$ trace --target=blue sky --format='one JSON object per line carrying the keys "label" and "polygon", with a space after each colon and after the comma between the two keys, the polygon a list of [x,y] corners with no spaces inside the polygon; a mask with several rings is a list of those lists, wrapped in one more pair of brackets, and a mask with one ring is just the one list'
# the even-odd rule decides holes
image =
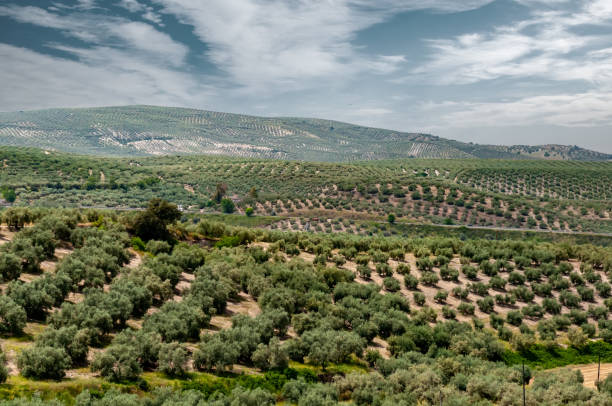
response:
{"label": "blue sky", "polygon": [[325,118],[399,130],[426,132],[449,138],[491,144],[574,144],[612,153],[612,0],[166,0],[82,0],[50,1],[3,0],[0,4],[0,112],[40,108],[148,104],[189,107],[268,116],[304,116]]}

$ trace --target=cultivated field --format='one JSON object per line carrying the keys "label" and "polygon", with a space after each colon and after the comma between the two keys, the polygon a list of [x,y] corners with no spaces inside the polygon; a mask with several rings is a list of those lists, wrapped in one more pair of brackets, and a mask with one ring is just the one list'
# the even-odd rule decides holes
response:
{"label": "cultivated field", "polygon": [[[519,363],[526,362],[530,383],[526,393],[531,402],[555,404],[578,399],[604,405],[612,400],[606,391],[593,392],[592,365],[581,367],[582,376],[561,368],[548,373],[540,369],[580,363],[591,364],[600,356],[604,362],[602,380],[612,359],[611,287],[612,251],[604,246],[518,240],[459,239],[433,234],[425,238],[272,231],[261,227],[232,227],[198,214],[174,224],[182,213],[160,201],[145,210],[119,213],[107,210],[5,209],[0,252],[2,346],[7,382],[0,387],[3,399],[40,392],[45,398],[71,399],[83,389],[105,394],[106,401],[137,402],[144,392],[167,386],[175,388],[168,405],[190,396],[208,403],[216,396],[231,404],[302,403],[304,398],[314,397],[313,404],[335,404],[342,400],[364,405],[391,399],[395,402],[436,403],[442,395],[444,404],[514,404],[521,401]],[[122,396],[110,389],[134,394]],[[170,224],[167,230],[155,224]]]}
{"label": "cultivated field", "polygon": [[606,162],[516,161],[481,160],[401,160],[347,164],[318,163],[193,156],[128,159],[98,158],[75,156],[46,151],[3,147],[0,185],[17,191],[16,205],[129,208],[141,208],[153,197],[166,198],[193,212],[213,212],[220,209],[210,202],[218,184],[225,185],[226,196],[234,201],[237,214],[252,206],[258,216],[279,217],[269,226],[276,229],[301,230],[307,225],[317,231],[345,231],[365,235],[377,234],[392,213],[399,223],[439,224],[551,231],[611,232],[612,164]]}

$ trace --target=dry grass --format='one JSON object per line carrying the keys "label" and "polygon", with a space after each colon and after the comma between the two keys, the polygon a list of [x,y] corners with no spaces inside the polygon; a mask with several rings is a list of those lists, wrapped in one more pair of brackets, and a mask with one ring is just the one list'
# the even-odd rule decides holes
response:
{"label": "dry grass", "polygon": [[[566,367],[575,370],[579,370],[582,374],[584,378],[584,386],[592,389],[596,388],[598,364],[594,362],[594,364],[578,365],[574,365]],[[612,363],[602,363],[600,371],[600,380],[604,380],[608,375],[612,373]]]}

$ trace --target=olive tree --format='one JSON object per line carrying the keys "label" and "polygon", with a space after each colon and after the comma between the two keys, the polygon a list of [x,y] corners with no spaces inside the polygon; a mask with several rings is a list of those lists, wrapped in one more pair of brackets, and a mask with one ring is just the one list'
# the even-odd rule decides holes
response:
{"label": "olive tree", "polygon": [[18,366],[24,376],[29,378],[30,377],[37,379],[50,379],[61,380],[65,375],[65,370],[69,368],[71,363],[70,358],[64,349],[47,346],[36,346],[23,350],[18,357]]}

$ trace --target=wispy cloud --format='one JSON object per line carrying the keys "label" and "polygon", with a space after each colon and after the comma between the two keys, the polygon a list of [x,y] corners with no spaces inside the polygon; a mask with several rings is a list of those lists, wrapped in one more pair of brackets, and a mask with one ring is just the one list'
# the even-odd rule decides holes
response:
{"label": "wispy cloud", "polygon": [[[532,17],[511,26],[500,26],[492,32],[484,33],[465,34],[452,39],[427,40],[434,57],[411,73],[417,77],[427,77],[432,83],[445,84],[466,84],[506,77],[522,78],[529,77],[541,77],[547,80],[583,80],[593,82],[608,82],[611,76],[608,68],[612,62],[610,55],[599,54],[593,48],[612,41],[612,34],[579,34],[573,28],[580,26],[595,26],[612,22],[612,3],[608,0],[597,0],[583,4],[582,8],[574,12],[563,10],[534,10]],[[520,1],[531,4],[557,4],[563,1]],[[409,76],[405,80],[413,78]]]}
{"label": "wispy cloud", "polygon": [[158,30],[149,24],[118,17],[84,13],[74,13],[66,15],[50,12],[42,8],[30,6],[20,7],[22,6],[0,6],[0,15],[11,17],[17,21],[59,30],[68,36],[76,38],[93,46],[112,44],[116,48],[138,53],[144,58],[149,58],[152,62],[168,64],[174,66],[182,65],[189,49],[183,44],[176,42],[167,34]]}
{"label": "wispy cloud", "polygon": [[549,95],[520,98],[511,101],[471,103],[467,102],[439,103],[427,104],[422,108],[438,111],[445,110],[449,112],[440,115],[436,127],[479,127],[547,125],[573,127],[596,127],[612,124],[612,92],[604,91],[590,91],[584,93]]}
{"label": "wispy cloud", "polygon": [[440,11],[456,11],[479,7],[492,0],[472,0],[461,2],[446,0],[418,0],[410,1],[388,0],[373,2],[362,0],[315,1],[249,0],[212,0],[204,2],[196,0],[155,0],[164,7],[164,12],[174,15],[183,22],[194,27],[194,31],[210,48],[208,56],[238,84],[251,88],[263,89],[272,86],[282,86],[287,89],[305,88],[312,85],[312,80],[328,79],[343,80],[360,73],[375,72],[389,73],[399,68],[404,60],[402,56],[392,55],[367,56],[358,52],[351,42],[358,31],[380,22],[397,12],[418,9],[434,9]]}
{"label": "wispy cloud", "polygon": [[[151,104],[180,106],[189,105],[207,105],[216,93],[211,87],[187,74],[148,63],[130,52],[101,47],[93,49],[59,47],[78,56],[78,61],[64,59],[42,54],[29,50],[0,43],[0,60],[11,60],[0,71],[0,82],[4,88],[0,95],[0,111],[11,111],[20,109],[43,108],[63,106],[97,106],[146,103]],[[27,80],[27,87],[33,91],[24,91],[24,80]]]}
{"label": "wispy cloud", "polygon": [[155,23],[163,27],[161,15],[154,11],[153,7],[142,3],[137,0],[120,0],[117,5],[124,8],[129,11],[133,13],[140,13],[141,17],[147,20]]}

